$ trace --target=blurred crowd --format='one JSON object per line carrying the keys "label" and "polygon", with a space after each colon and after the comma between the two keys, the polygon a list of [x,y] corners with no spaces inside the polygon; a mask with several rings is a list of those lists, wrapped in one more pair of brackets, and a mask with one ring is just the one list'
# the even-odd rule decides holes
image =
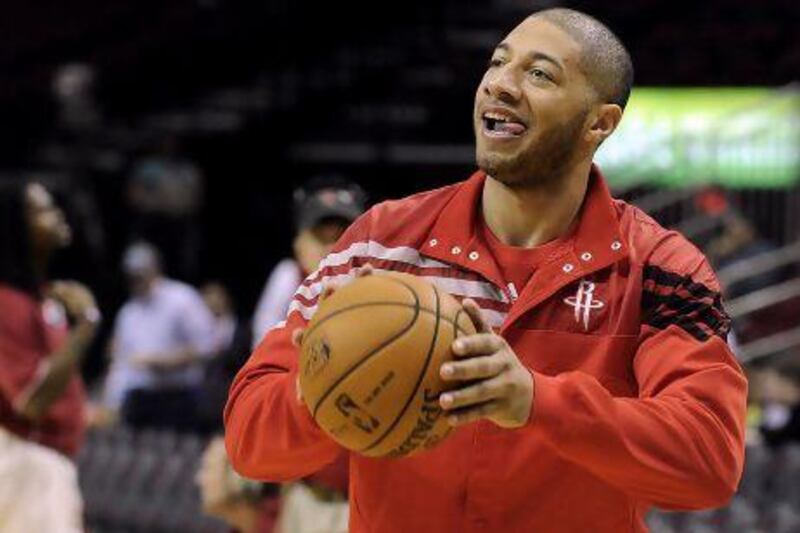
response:
{"label": "blurred crowd", "polygon": [[[800,318],[796,312],[800,307],[800,297],[787,290],[800,273],[800,261],[790,253],[796,246],[792,243],[782,248],[760,233],[756,226],[721,189],[712,188],[698,192],[693,200],[702,216],[715,221],[715,230],[705,237],[698,236],[694,241],[701,246],[720,277],[724,296],[733,315],[733,320],[729,343],[748,372],[750,401],[749,424],[752,430],[747,438],[751,444],[765,444],[771,447],[800,442],[800,353],[794,344],[752,356],[742,349],[743,345],[752,347],[758,342],[770,342],[800,326]],[[748,301],[755,302],[747,312],[738,312]]]}

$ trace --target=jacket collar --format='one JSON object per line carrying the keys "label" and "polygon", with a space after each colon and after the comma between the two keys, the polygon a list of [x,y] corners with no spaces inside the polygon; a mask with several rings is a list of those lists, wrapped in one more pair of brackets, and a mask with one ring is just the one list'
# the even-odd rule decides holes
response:
{"label": "jacket collar", "polygon": [[[519,295],[519,301],[526,300],[526,308],[534,305],[567,284],[611,265],[628,255],[628,248],[622,236],[616,209],[605,180],[597,166],[592,165],[586,194],[575,226],[562,253],[549,258],[541,267],[535,277],[548,283],[529,283],[528,288]],[[500,271],[479,236],[482,215],[480,209],[482,192],[486,176],[483,171],[478,171],[461,184],[441,212],[421,249],[423,255],[476,272],[507,292]]]}

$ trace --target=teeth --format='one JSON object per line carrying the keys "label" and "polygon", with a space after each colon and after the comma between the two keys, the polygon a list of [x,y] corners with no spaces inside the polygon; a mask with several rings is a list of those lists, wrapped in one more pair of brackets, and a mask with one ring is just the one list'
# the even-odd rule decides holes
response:
{"label": "teeth", "polygon": [[505,122],[510,120],[508,117],[497,113],[489,112],[484,114],[484,117],[490,119],[498,121],[502,121]]}
{"label": "teeth", "polygon": [[512,115],[499,112],[490,111],[483,114],[483,119],[492,121],[496,122],[507,123],[513,123],[520,124],[524,126],[526,125]]}

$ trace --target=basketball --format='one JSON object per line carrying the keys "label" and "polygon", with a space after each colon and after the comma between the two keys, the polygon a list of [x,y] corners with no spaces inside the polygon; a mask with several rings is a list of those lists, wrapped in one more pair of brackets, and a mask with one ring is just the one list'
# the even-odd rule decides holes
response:
{"label": "basketball", "polygon": [[374,274],[357,279],[321,302],[303,337],[299,371],[300,388],[305,402],[316,422],[337,442],[346,448],[369,457],[402,457],[433,447],[447,435],[450,429],[438,402],[440,393],[455,386],[440,379],[439,370],[443,362],[452,359],[451,345],[456,337],[476,333],[471,319],[456,300],[422,279],[408,274]]}

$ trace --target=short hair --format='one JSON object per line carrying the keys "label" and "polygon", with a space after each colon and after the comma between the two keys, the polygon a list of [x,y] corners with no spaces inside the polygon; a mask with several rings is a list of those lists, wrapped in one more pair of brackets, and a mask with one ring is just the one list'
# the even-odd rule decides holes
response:
{"label": "short hair", "polygon": [[552,8],[535,13],[530,17],[543,19],[553,24],[573,38],[581,48],[581,68],[587,77],[598,98],[604,102],[617,104],[624,110],[630,95],[633,83],[633,65],[628,51],[617,36],[604,24],[595,18],[579,11],[565,8]]}
{"label": "short hair", "polygon": [[30,226],[27,215],[26,193],[28,181],[13,178],[0,182],[0,282],[19,290],[38,295],[40,280],[37,279],[33,264],[32,244],[30,240]]}

